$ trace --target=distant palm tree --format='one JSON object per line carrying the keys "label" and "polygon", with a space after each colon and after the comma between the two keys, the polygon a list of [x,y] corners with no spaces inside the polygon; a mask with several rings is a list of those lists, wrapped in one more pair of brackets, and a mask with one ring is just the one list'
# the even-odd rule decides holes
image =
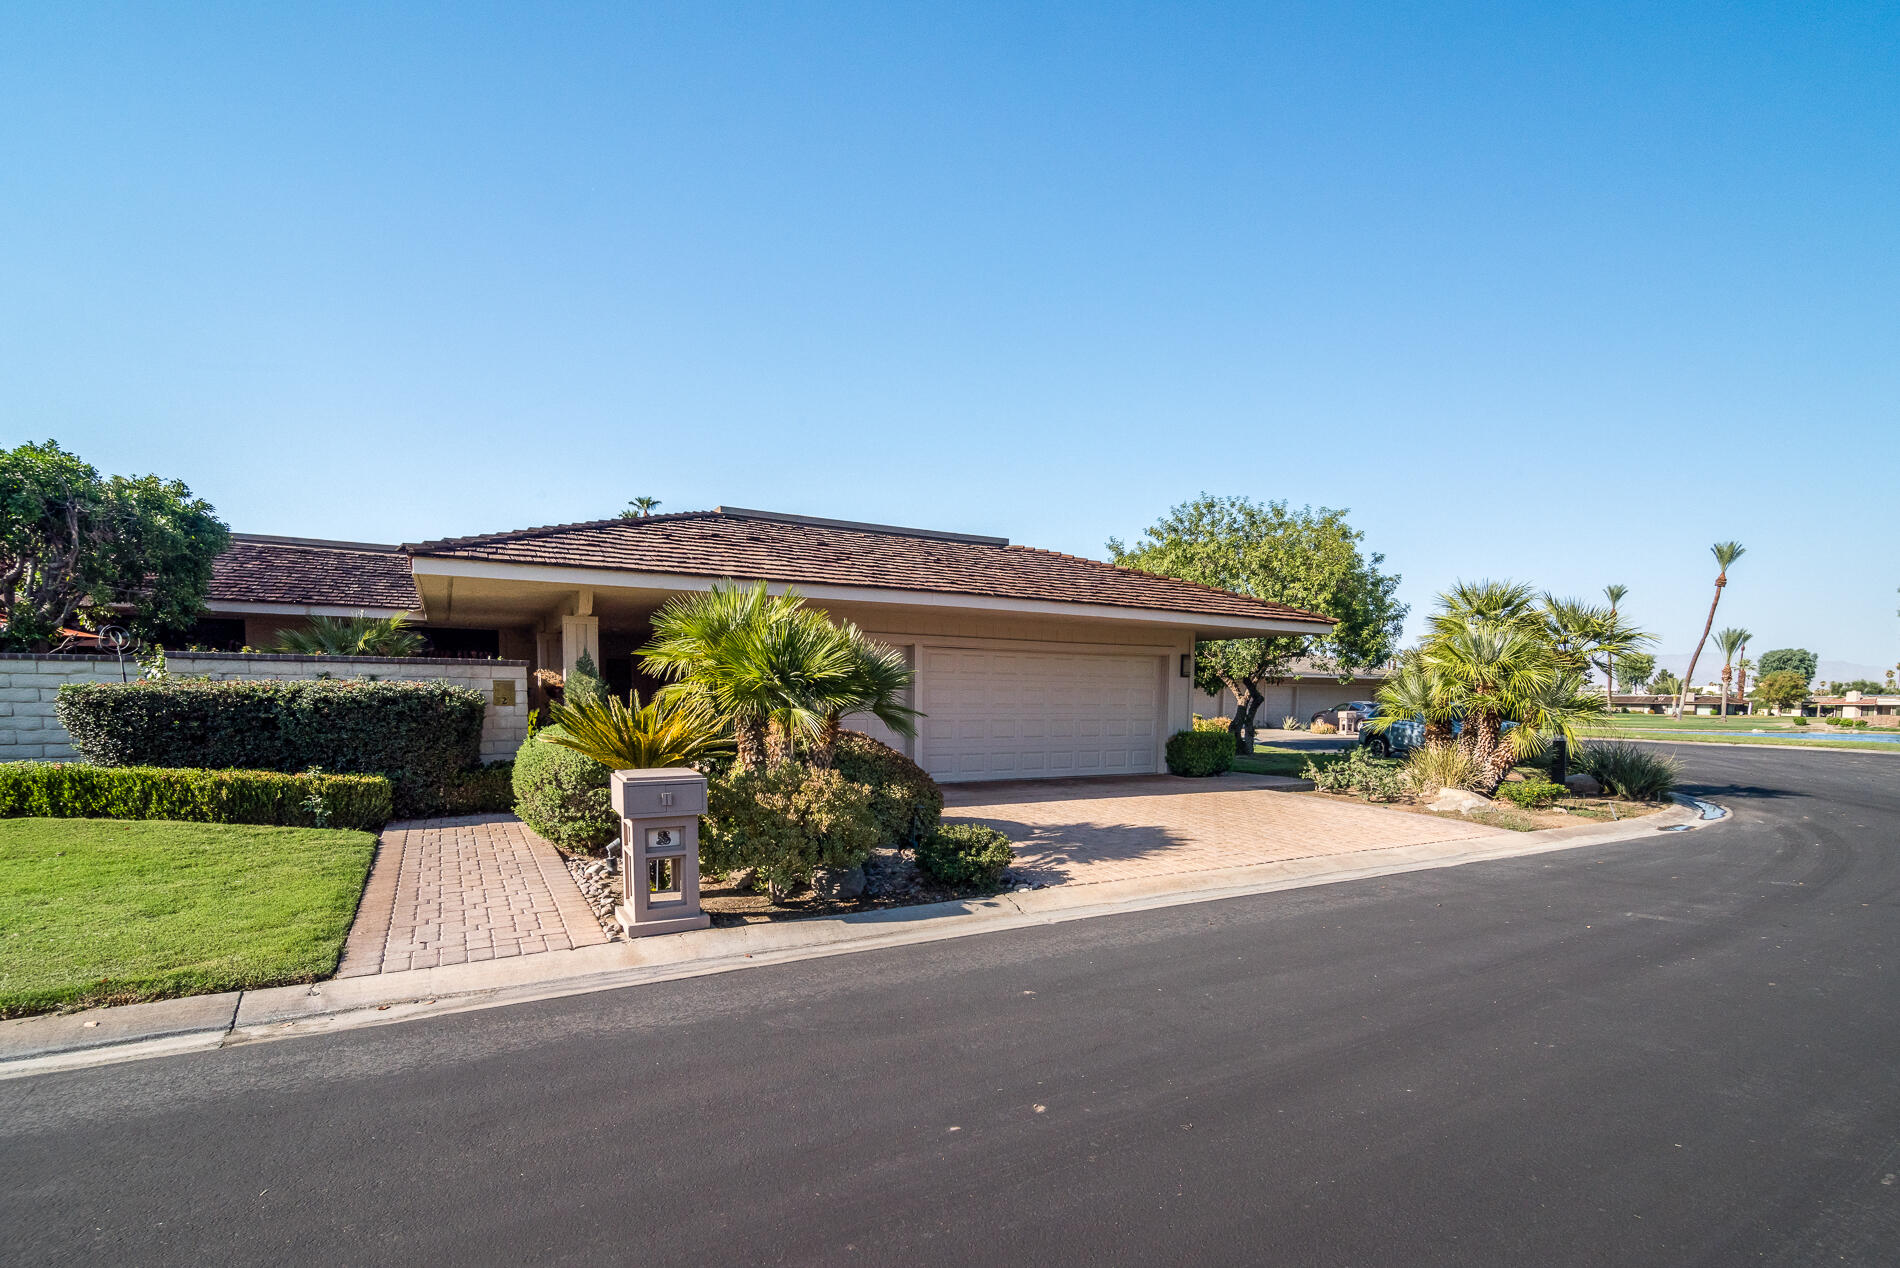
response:
{"label": "distant palm tree", "polygon": [[642,496],[630,500],[628,507],[619,513],[619,517],[625,519],[643,518],[649,515],[662,503],[659,499],[648,496]]}
{"label": "distant palm tree", "polygon": [[1746,652],[1747,641],[1745,639],[1737,663],[1737,687],[1736,694],[1739,701],[1746,704],[1747,698],[1747,679],[1750,671],[1753,667],[1753,662],[1747,657]]}
{"label": "distant palm tree", "polygon": [[[1619,603],[1628,595],[1628,588],[1621,584],[1613,583],[1604,587],[1604,593],[1609,602],[1609,617],[1613,625],[1617,620]],[[1615,681],[1615,654],[1611,652],[1606,654],[1604,667],[1605,671],[1605,694],[1606,708],[1612,707]]]}
{"label": "distant palm tree", "polygon": [[1721,716],[1727,718],[1728,706],[1733,668],[1733,661],[1752,635],[1748,630],[1730,627],[1716,634],[1717,642],[1725,657],[1721,680],[1722,689]]}
{"label": "distant palm tree", "polygon": [[1697,661],[1708,639],[1721,594],[1727,583],[1726,574],[1729,567],[1745,553],[1745,549],[1738,541],[1718,542],[1710,548],[1718,563],[1719,569],[1711,605],[1704,629],[1682,678],[1673,717],[1680,721],[1688,687],[1692,683]]}

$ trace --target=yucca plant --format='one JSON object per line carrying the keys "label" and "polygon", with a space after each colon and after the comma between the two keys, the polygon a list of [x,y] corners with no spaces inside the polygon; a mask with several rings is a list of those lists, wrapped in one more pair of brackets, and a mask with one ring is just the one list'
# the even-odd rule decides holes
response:
{"label": "yucca plant", "polygon": [[281,631],[272,646],[273,651],[289,654],[406,657],[418,655],[423,649],[424,641],[421,635],[411,628],[409,618],[402,615],[380,618],[359,615],[347,618],[313,616],[305,628]]}
{"label": "yucca plant", "polygon": [[537,739],[574,750],[611,769],[644,769],[687,765],[728,748],[731,742],[703,698],[689,695],[642,704],[636,692],[628,704],[615,697],[583,696],[573,701],[551,706],[551,728],[538,730]]}
{"label": "yucca plant", "polygon": [[1657,753],[1637,744],[1620,741],[1593,741],[1577,751],[1576,766],[1608,790],[1623,798],[1639,800],[1659,800],[1673,790],[1679,780],[1680,766],[1674,759]]}

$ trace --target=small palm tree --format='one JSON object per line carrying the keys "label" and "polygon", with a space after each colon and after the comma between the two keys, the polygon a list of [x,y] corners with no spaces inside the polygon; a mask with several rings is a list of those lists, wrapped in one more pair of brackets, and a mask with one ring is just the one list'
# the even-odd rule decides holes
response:
{"label": "small palm tree", "polygon": [[648,496],[642,496],[630,500],[627,508],[619,512],[619,517],[625,519],[643,518],[649,515],[662,503],[659,499]]}
{"label": "small palm tree", "polygon": [[1549,639],[1516,619],[1499,621],[1476,617],[1454,622],[1434,620],[1435,633],[1420,655],[1442,681],[1451,706],[1464,719],[1457,745],[1473,759],[1479,791],[1491,794],[1513,765],[1540,753],[1551,735],[1561,735],[1573,744],[1578,742],[1577,728],[1602,714],[1603,698],[1585,691],[1581,673],[1565,667]]}
{"label": "small palm tree", "polygon": [[1416,650],[1401,656],[1397,670],[1378,692],[1379,714],[1364,723],[1366,728],[1379,735],[1401,721],[1416,720],[1423,724],[1425,746],[1451,744],[1457,715],[1448,684]]}
{"label": "small palm tree", "polygon": [[1724,653],[1724,663],[1721,679],[1721,716],[1726,718],[1728,714],[1728,703],[1732,679],[1734,660],[1751,636],[1748,630],[1730,627],[1719,632],[1716,637],[1718,646]]}
{"label": "small palm tree", "polygon": [[703,698],[687,697],[642,704],[636,692],[627,704],[614,697],[587,696],[553,706],[551,721],[559,730],[540,729],[537,738],[581,753],[612,769],[642,769],[686,765],[730,746],[723,729]]}
{"label": "small palm tree", "polygon": [[1718,564],[1718,576],[1715,582],[1714,594],[1704,629],[1682,677],[1682,684],[1678,694],[1673,716],[1680,721],[1687,691],[1694,680],[1694,672],[1701,653],[1708,639],[1720,598],[1727,583],[1726,572],[1746,551],[1738,541],[1718,542],[1710,548]]}
{"label": "small palm tree", "polygon": [[423,649],[423,637],[410,627],[409,618],[403,615],[381,618],[360,615],[352,618],[313,616],[305,628],[282,631],[272,645],[272,651],[302,655],[324,655],[406,657],[418,655]]}
{"label": "small palm tree", "polygon": [[821,714],[819,730],[810,747],[811,765],[820,769],[830,768],[845,714],[870,713],[891,730],[907,737],[915,734],[918,712],[903,701],[915,677],[901,652],[870,639],[856,625],[846,621],[835,628],[835,636],[845,650],[850,666],[842,691],[828,700]]}

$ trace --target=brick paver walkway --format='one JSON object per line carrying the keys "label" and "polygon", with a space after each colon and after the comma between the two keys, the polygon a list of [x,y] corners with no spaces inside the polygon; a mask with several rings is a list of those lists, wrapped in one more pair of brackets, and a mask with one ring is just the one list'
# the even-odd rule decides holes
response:
{"label": "brick paver walkway", "polygon": [[384,830],[366,891],[347,941],[338,976],[349,977],[506,957],[606,942],[607,937],[568,874],[556,850],[509,814],[394,822]]}
{"label": "brick paver walkway", "polygon": [[1080,884],[1206,871],[1357,851],[1491,837],[1507,831],[1466,821],[1455,815],[1437,817],[1271,791],[1290,782],[1261,776],[1231,775],[1205,781],[1164,776],[1008,782],[947,787],[945,820],[989,822],[1017,842],[1013,872],[1034,882]]}

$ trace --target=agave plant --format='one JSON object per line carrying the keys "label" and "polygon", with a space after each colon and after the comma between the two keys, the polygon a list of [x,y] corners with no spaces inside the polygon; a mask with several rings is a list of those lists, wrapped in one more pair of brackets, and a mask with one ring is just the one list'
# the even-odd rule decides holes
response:
{"label": "agave plant", "polygon": [[551,721],[558,730],[542,729],[537,732],[538,739],[575,750],[612,769],[641,769],[687,765],[729,747],[730,741],[703,698],[690,696],[654,700],[644,705],[636,692],[628,704],[615,697],[585,695],[571,702],[552,706]]}
{"label": "agave plant", "polygon": [[278,652],[305,655],[341,655],[403,657],[415,656],[423,650],[423,637],[410,627],[409,617],[401,615],[379,618],[361,615],[348,618],[313,616],[305,628],[285,630],[279,634],[271,649]]}

